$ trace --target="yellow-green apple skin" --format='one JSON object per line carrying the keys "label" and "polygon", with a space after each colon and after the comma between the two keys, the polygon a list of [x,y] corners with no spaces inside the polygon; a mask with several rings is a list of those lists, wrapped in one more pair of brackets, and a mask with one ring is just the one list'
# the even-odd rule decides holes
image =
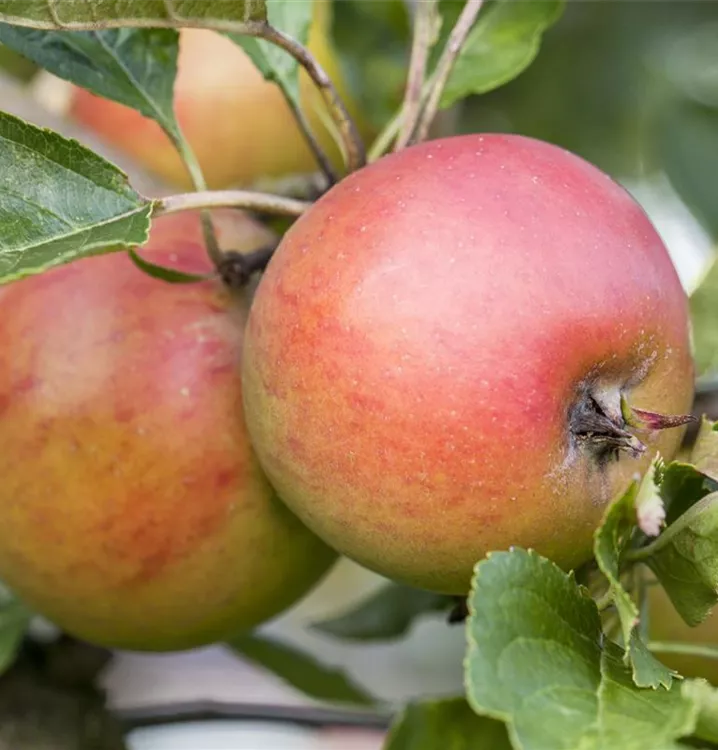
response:
{"label": "yellow-green apple skin", "polygon": [[[317,163],[279,87],[265,79],[244,51],[228,38],[209,30],[187,28],[180,31],[180,49],[174,99],[177,118],[183,132],[196,154],[210,188],[247,185],[263,178],[277,178],[318,170]],[[170,140],[157,124],[128,107],[96,96],[77,87],[72,95],[69,112],[74,119],[134,157],[141,164],[173,185],[189,189],[191,184],[187,171]],[[318,3],[307,46],[333,81],[355,115],[359,114],[351,104],[340,72],[337,56],[328,37],[331,7],[325,0]],[[312,130],[337,167],[341,165],[340,152],[333,137],[323,123],[329,115],[319,92],[305,71],[300,70],[300,100]]]}
{"label": "yellow-green apple skin", "polygon": [[[219,281],[176,286],[150,277],[138,269],[125,252],[80,260],[0,288],[0,577],[31,607],[71,634],[102,646],[136,650],[181,650],[209,643],[264,622],[294,603],[319,581],[335,560],[335,553],[302,525],[277,499],[251,449],[243,417],[239,366],[249,293],[230,294]],[[143,255],[152,262],[192,272],[209,272],[197,213],[156,218]],[[217,212],[214,216],[222,246],[242,251],[267,241],[269,233],[240,212]]]}
{"label": "yellow-green apple skin", "polygon": [[430,141],[389,155],[354,173],[328,191],[288,230],[259,284],[247,325],[243,369],[246,421],[259,459],[282,499],[318,534],[342,554],[391,579],[449,594],[467,594],[475,564],[487,553],[514,545],[533,549],[570,569],[592,556],[594,532],[609,501],[646,467],[657,450],[670,459],[680,444],[682,429],[640,434],[644,453],[606,451],[601,432],[585,425],[584,414],[601,409],[612,430],[626,427],[619,404],[622,393],[633,407],[672,414],[689,412],[694,394],[686,296],[663,242],[640,207],[624,189],[588,162],[553,145],[518,136],[473,134]]}

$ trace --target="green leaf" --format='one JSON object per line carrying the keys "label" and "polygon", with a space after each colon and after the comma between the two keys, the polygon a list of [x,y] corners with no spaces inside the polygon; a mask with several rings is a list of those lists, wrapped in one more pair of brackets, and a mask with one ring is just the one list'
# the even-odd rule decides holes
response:
{"label": "green leaf", "polygon": [[98,95],[133,108],[157,122],[175,141],[180,137],[173,110],[173,86],[177,70],[178,32],[170,29],[114,29],[83,32],[46,31],[0,24],[0,41],[59,77],[85,88]]}
{"label": "green leaf", "polygon": [[694,345],[694,358],[698,375],[704,375],[718,372],[718,259],[714,259],[708,271],[697,288],[693,292],[689,299]]}
{"label": "green leaf", "polygon": [[170,283],[177,284],[185,284],[206,281],[212,276],[187,273],[163,266],[152,263],[143,258],[131,248],[128,252],[131,259],[137,267],[151,277]]}
{"label": "green leaf", "polygon": [[654,141],[655,153],[673,187],[683,200],[714,238],[718,235],[718,184],[714,178],[718,170],[718,110],[708,108],[676,95],[672,97],[666,96],[661,104]]}
{"label": "green leaf", "polygon": [[325,634],[345,640],[366,641],[378,641],[396,639],[406,634],[416,619],[427,613],[447,611],[452,605],[454,598],[399,584],[389,583],[362,602],[354,609],[339,616],[312,624],[311,628]]}
{"label": "green leaf", "polygon": [[[280,86],[286,96],[297,108],[300,104],[299,89],[299,64],[294,58],[281,48],[264,40],[258,39],[235,33],[229,33],[226,35],[244,50],[267,80],[274,81]],[[269,21],[273,26],[302,44],[306,44],[312,19],[313,0],[266,0]]]}
{"label": "green leaf", "polygon": [[89,30],[98,28],[119,27],[153,27],[174,28],[200,22],[207,24],[215,21],[232,22],[238,31],[252,23],[266,21],[266,9],[264,0],[187,0],[126,0],[122,3],[115,0],[83,0],[76,2],[41,0],[4,0],[0,6],[0,21],[43,29]]}
{"label": "green leaf", "polygon": [[691,453],[691,460],[697,470],[713,481],[718,483],[718,423],[708,419],[704,416],[702,420],[697,438]]}
{"label": "green leaf", "polygon": [[633,682],[630,670],[622,663],[622,650],[603,636],[598,609],[585,588],[551,562],[531,551],[517,549],[493,553],[477,565],[469,601],[468,650],[465,664],[468,700],[476,712],[507,722],[513,746],[525,750],[649,750],[676,748],[675,740],[692,732],[697,712],[694,702],[680,692],[680,683],[674,682],[670,689],[638,688]]}
{"label": "green leaf", "polygon": [[368,2],[364,0],[343,0],[334,4],[332,34],[339,57],[341,67],[354,100],[375,128],[380,129],[386,124],[399,107],[403,99],[410,52],[412,33],[409,5],[403,0],[383,0],[379,2]]}
{"label": "green leaf", "polygon": [[29,625],[31,617],[31,613],[22,602],[8,595],[0,604],[0,674],[5,673],[13,664]]}
{"label": "green leaf", "polygon": [[654,655],[642,638],[639,628],[635,627],[631,633],[628,651],[624,655],[624,665],[626,661],[626,654],[630,657],[633,682],[636,686],[643,688],[670,688],[674,677],[678,677],[678,672],[669,668],[658,659]]}
{"label": "green leaf", "polygon": [[124,738],[127,728],[119,716],[106,705],[106,695],[95,679],[98,672],[107,667],[111,657],[111,653],[64,636],[50,643],[33,642],[21,650],[11,669],[7,670],[0,680],[0,748],[17,750],[128,750]]}
{"label": "green leaf", "polygon": [[698,720],[694,733],[697,738],[718,744],[718,690],[702,679],[686,680],[683,686],[683,692],[692,698],[699,708]]}
{"label": "green leaf", "polygon": [[718,499],[718,491],[706,496],[684,513],[653,542],[641,550],[640,559],[648,565],[664,587],[675,608],[688,625],[696,626],[703,621],[718,600]]}
{"label": "green leaf", "polygon": [[30,275],[84,257],[115,249],[141,245],[147,240],[152,202],[136,193],[129,184],[126,175],[116,167],[75,141],[67,139],[50,130],[38,128],[8,114],[0,113],[0,283]]}
{"label": "green leaf", "polygon": [[470,94],[482,94],[497,88],[514,79],[532,63],[539,51],[542,34],[560,18],[565,6],[564,0],[532,0],[528,2],[513,0],[496,0],[493,4],[479,17],[460,52],[441,98],[441,107],[446,108]]}
{"label": "green leaf", "polygon": [[512,750],[504,723],[485,717],[481,717],[474,713],[464,698],[450,698],[445,700],[427,701],[410,703],[399,715],[392,725],[383,750],[437,750],[442,747],[451,750]]}
{"label": "green leaf", "polygon": [[38,66],[4,45],[0,44],[0,71],[13,77],[24,83],[32,80],[38,71]]}
{"label": "green leaf", "polygon": [[376,701],[368,692],[353,683],[349,677],[341,670],[327,666],[318,662],[311,656],[294,647],[263,636],[251,635],[244,635],[231,638],[227,644],[247,659],[268,670],[306,695],[315,699],[333,702],[366,705],[373,705]]}
{"label": "green leaf", "polygon": [[[631,536],[636,523],[636,500],[639,493],[639,482],[633,481],[626,491],[609,504],[602,521],[594,535],[594,554],[599,568],[608,581],[610,596],[617,609],[621,623],[621,629],[624,643],[629,643],[632,631],[638,621],[638,609],[622,585],[620,579],[620,567],[621,559],[631,540]],[[645,476],[642,483],[649,481],[653,484],[653,471],[648,471]]]}
{"label": "green leaf", "polygon": [[658,498],[657,475],[662,467],[662,461],[656,457],[640,482],[634,480],[627,490],[610,504],[599,527],[595,533],[594,552],[599,568],[609,582],[609,593],[619,616],[624,654],[624,663],[631,665],[634,683],[640,687],[670,687],[674,673],[663,665],[647,650],[635,631],[639,621],[639,612],[630,595],[622,585],[620,575],[623,556],[631,541],[640,509],[655,504],[654,498]]}
{"label": "green leaf", "polygon": [[687,510],[709,493],[718,489],[710,479],[692,464],[675,461],[667,465],[664,469],[659,491],[666,508],[666,522],[669,526]]}

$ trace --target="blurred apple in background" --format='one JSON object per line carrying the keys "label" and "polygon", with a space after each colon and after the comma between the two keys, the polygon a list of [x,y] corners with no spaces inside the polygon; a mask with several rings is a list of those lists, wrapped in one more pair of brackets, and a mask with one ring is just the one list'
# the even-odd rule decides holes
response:
{"label": "blurred apple in background", "polygon": [[[175,84],[175,108],[180,126],[199,159],[209,188],[217,189],[233,185],[248,185],[260,178],[279,178],[294,174],[316,171],[317,164],[280,89],[275,83],[266,81],[247,55],[236,43],[213,31],[187,28],[181,30],[177,78]],[[159,125],[126,106],[98,97],[79,87],[72,87],[69,108],[69,116],[135,158],[139,163],[171,184],[183,188],[191,188],[190,179],[174,147]],[[359,114],[351,103],[339,66],[338,57],[329,38],[332,10],[329,0],[316,1],[308,47],[334,82],[354,117]],[[300,94],[302,107],[313,133],[336,166],[341,167],[340,150],[325,123],[329,117],[320,93],[303,69],[300,73]]]}

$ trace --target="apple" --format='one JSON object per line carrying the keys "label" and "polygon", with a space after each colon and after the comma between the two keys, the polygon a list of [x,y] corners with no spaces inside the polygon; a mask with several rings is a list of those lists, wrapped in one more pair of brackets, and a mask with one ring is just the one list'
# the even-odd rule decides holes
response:
{"label": "apple", "polygon": [[[1,288],[0,294],[0,578],[28,604],[70,634],[102,646],[136,650],[179,650],[212,642],[270,619],[302,597],[329,569],[337,556],[277,499],[252,450],[244,424],[239,371],[243,333],[251,293],[231,293],[218,281],[175,286],[140,272],[125,252],[79,260]],[[152,262],[195,272],[209,271],[197,213],[158,217],[142,255]],[[274,235],[242,213],[226,211],[213,214],[222,247],[242,251],[255,249]]]}
{"label": "apple", "polygon": [[[174,100],[178,122],[197,156],[209,188],[219,189],[232,185],[248,185],[261,178],[276,178],[318,170],[316,162],[278,86],[266,80],[241,48],[229,39],[213,31],[187,28],[180,31],[180,48]],[[142,165],[172,184],[185,188],[191,187],[189,176],[174,147],[159,125],[128,107],[96,96],[75,86],[69,105],[70,116],[137,160]],[[325,0],[317,3],[308,46],[348,102],[347,90],[340,73],[337,55],[329,39],[331,4]],[[341,164],[340,152],[324,121],[328,116],[321,95],[303,69],[300,74],[301,101],[312,130],[337,167]]]}
{"label": "apple", "polygon": [[684,415],[693,401],[693,372],[686,296],[663,242],[638,204],[625,190],[592,165],[554,145],[515,135],[473,134],[433,140],[390,155],[354,173],[327,192],[288,230],[259,284],[248,320],[242,373],[247,426],[260,462],[284,502],[329,545],[370,569],[397,581],[448,594],[466,594],[475,564],[489,551],[515,546],[533,548],[565,568],[577,567],[592,556],[592,536],[608,502],[648,465],[657,450],[668,459],[677,450],[684,429],[657,429],[686,421],[661,417],[655,410]]}

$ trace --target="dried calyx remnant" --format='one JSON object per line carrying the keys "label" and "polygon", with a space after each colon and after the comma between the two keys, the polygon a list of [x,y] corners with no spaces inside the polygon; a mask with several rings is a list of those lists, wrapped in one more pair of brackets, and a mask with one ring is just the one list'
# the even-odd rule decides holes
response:
{"label": "dried calyx remnant", "polygon": [[595,452],[598,460],[618,459],[622,451],[637,459],[647,450],[646,445],[633,433],[648,432],[678,427],[697,420],[694,415],[665,415],[631,407],[628,403],[625,395],[618,387],[610,388],[585,387],[580,393],[569,414],[569,422],[571,433],[575,439]]}
{"label": "dried calyx remnant", "polygon": [[244,286],[253,274],[264,270],[276,249],[276,244],[272,244],[260,248],[250,253],[245,254],[234,251],[226,251],[217,269],[221,279],[229,288],[238,289]]}

